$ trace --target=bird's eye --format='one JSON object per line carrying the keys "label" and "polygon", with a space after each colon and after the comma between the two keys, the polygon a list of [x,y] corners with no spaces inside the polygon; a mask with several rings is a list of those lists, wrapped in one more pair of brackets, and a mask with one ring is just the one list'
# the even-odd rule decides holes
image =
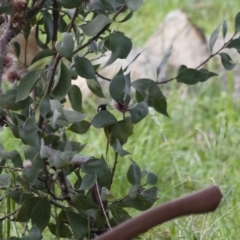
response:
{"label": "bird's eye", "polygon": [[108,110],[106,109],[107,105],[108,104],[101,104],[103,105],[99,105],[97,109],[97,112],[104,111]]}

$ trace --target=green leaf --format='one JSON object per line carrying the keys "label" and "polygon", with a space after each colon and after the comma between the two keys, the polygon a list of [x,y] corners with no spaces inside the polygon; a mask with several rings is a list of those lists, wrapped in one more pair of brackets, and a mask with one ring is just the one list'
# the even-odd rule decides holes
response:
{"label": "green leaf", "polygon": [[41,101],[40,104],[39,108],[41,116],[45,119],[46,119],[46,116],[51,110],[50,100],[48,96],[44,96]]}
{"label": "green leaf", "polygon": [[128,194],[129,198],[133,200],[137,198],[137,195],[141,188],[139,185],[133,185],[130,190]]}
{"label": "green leaf", "polygon": [[113,114],[112,114],[108,111],[101,111],[97,113],[92,120],[91,123],[95,128],[100,128],[109,126],[117,122],[117,120]]}
{"label": "green leaf", "polygon": [[112,22],[107,16],[100,14],[99,14],[92,20],[86,24],[80,26],[85,35],[90,36],[95,36],[106,27],[106,26]]}
{"label": "green leaf", "polygon": [[15,168],[21,168],[22,166],[22,160],[21,156],[17,150],[14,150],[10,152],[2,151],[2,153],[3,157],[7,159],[11,159],[13,164]]}
{"label": "green leaf", "polygon": [[24,122],[23,127],[23,134],[24,135],[20,134],[22,140],[23,140],[30,145],[34,147],[40,148],[40,143],[38,133],[39,129],[40,130],[37,125],[35,121],[34,117],[30,117]]}
{"label": "green leaf", "polygon": [[71,88],[71,80],[69,72],[67,68],[64,64],[65,63],[61,63],[61,71],[59,79],[57,84],[53,90],[51,94],[51,95],[54,99],[61,100],[67,95]]}
{"label": "green leaf", "polygon": [[27,73],[21,80],[19,86],[17,90],[17,93],[16,102],[18,102],[27,98],[41,76],[41,75],[43,71],[42,69],[38,70],[34,70],[30,72]]}
{"label": "green leaf", "polygon": [[217,74],[204,69],[202,70],[203,69],[198,70],[190,68],[188,68],[180,72],[178,76],[176,77],[178,82],[181,82],[190,85],[196,84],[196,83],[205,81],[214,76],[217,76]]}
{"label": "green leaf", "polygon": [[49,223],[48,227],[50,231],[53,235],[58,236],[60,238],[67,238],[69,239],[73,235],[71,231],[70,230],[67,225],[59,221],[57,225],[52,223]]}
{"label": "green leaf", "polygon": [[118,58],[122,59],[126,59],[130,52],[132,48],[132,42],[129,38],[118,32],[113,32],[105,42],[105,46],[110,50],[112,51],[112,53],[110,57],[104,66],[106,67],[107,66],[111,64]]}
{"label": "green leaf", "polygon": [[6,109],[13,110],[13,111],[17,111],[27,107],[34,102],[31,97],[28,96],[27,98],[21,101],[16,102],[17,93],[17,89],[12,89],[8,91],[0,97],[0,106]]}
{"label": "green leaf", "polygon": [[86,80],[88,87],[91,91],[93,93],[97,96],[101,98],[105,98],[105,97],[102,90],[101,86],[97,80],[98,79],[86,79]]}
{"label": "green leaf", "polygon": [[132,163],[129,168],[127,174],[127,178],[130,184],[131,183],[133,185],[140,185],[141,177],[141,171],[139,167],[136,162],[132,161]]}
{"label": "green leaf", "polygon": [[146,98],[147,96],[148,101],[148,105],[149,107],[153,107],[155,110],[156,111],[168,117],[167,108],[167,102],[165,97],[162,93],[159,87],[156,82],[150,79],[139,79],[133,82],[132,81],[132,86],[137,90],[136,93],[136,100],[139,102],[143,101],[145,97]]}
{"label": "green leaf", "polygon": [[63,113],[65,117],[69,123],[79,122],[83,120],[86,116],[87,115],[76,111],[68,110],[63,110]]}
{"label": "green leaf", "polygon": [[226,53],[219,53],[219,56],[220,54],[222,64],[226,70],[232,70],[236,65],[236,63],[233,63],[231,57]]}
{"label": "green leaf", "polygon": [[39,201],[37,203],[34,207],[32,211],[31,216],[32,224],[36,224],[38,228],[39,228],[41,232],[46,228],[49,222],[50,218],[51,211],[51,207],[48,199],[47,200],[47,197],[43,198]]}
{"label": "green leaf", "polygon": [[227,32],[228,27],[227,22],[228,21],[224,20],[222,26],[222,31],[223,39],[225,39]]}
{"label": "green leaf", "polygon": [[235,48],[238,52],[239,54],[240,52],[240,39],[238,38],[236,39],[231,40],[229,44],[226,44],[228,45],[224,48]]}
{"label": "green leaf", "polygon": [[124,94],[124,92],[126,83],[125,82],[125,77],[121,68],[119,71],[114,77],[111,82],[109,86],[109,92],[111,96],[116,102],[121,101],[124,99],[125,92]]}
{"label": "green leaf", "polygon": [[126,118],[120,121],[119,121],[111,126],[111,130],[110,141],[111,144],[115,142],[115,139],[118,139],[121,145],[125,144],[130,136],[133,134],[133,123],[131,118],[130,117],[126,117]]}
{"label": "green leaf", "polygon": [[142,3],[142,0],[126,0],[127,7],[132,11],[137,11]]}
{"label": "green leaf", "polygon": [[131,11],[120,21],[117,22],[122,23],[127,21],[132,18],[132,17],[134,13],[135,12]]}
{"label": "green leaf", "polygon": [[69,130],[76,133],[81,134],[85,134],[89,129],[91,125],[91,123],[87,121],[84,120],[84,121],[74,123],[67,129]]}
{"label": "green leaf", "polygon": [[82,165],[82,171],[87,174],[90,174],[94,176],[100,177],[105,175],[105,173],[109,171],[109,168],[105,161],[101,159],[90,159]]}
{"label": "green leaf", "polygon": [[158,77],[161,71],[164,67],[166,64],[168,60],[171,55],[172,51],[172,45],[167,51],[163,59],[160,64],[157,68],[157,77]]}
{"label": "green leaf", "polygon": [[80,6],[81,6],[81,5],[83,1],[84,0],[59,0],[60,4],[61,2],[62,7],[69,9],[76,8]]}
{"label": "green leaf", "polygon": [[46,36],[46,40],[45,43],[47,44],[52,40],[53,32],[53,21],[52,16],[48,11],[44,11],[42,14],[44,27]]}
{"label": "green leaf", "polygon": [[140,121],[148,115],[148,109],[147,98],[145,98],[142,102],[138,103],[135,107],[129,110],[130,114],[131,112],[131,117],[134,124],[138,123]]}
{"label": "green leaf", "polygon": [[122,157],[126,156],[126,155],[130,154],[129,152],[125,151],[122,147],[122,145],[121,145],[119,140],[117,139],[115,139],[111,144],[111,145],[116,153],[117,153]]}
{"label": "green leaf", "polygon": [[75,238],[80,239],[82,239],[87,235],[88,231],[88,221],[85,219],[79,214],[74,212],[69,208],[68,207],[65,211],[68,219],[68,221],[72,230],[74,234]]}
{"label": "green leaf", "polygon": [[235,20],[235,30],[236,34],[238,32],[240,32],[240,12],[236,15]]}
{"label": "green leaf", "polygon": [[47,50],[43,50],[37,53],[34,57],[31,63],[32,64],[44,58],[52,56],[56,54],[56,51],[48,49]]}
{"label": "green leaf", "polygon": [[127,211],[122,208],[119,207],[112,204],[113,205],[109,205],[111,206],[109,207],[114,221],[116,224],[117,225],[131,218],[131,217]]}
{"label": "green leaf", "polygon": [[27,184],[33,185],[36,181],[38,177],[39,174],[42,170],[33,166],[29,166],[29,167],[24,168],[22,172],[23,179],[25,180]]}
{"label": "green leaf", "polygon": [[0,186],[5,187],[7,187],[11,182],[11,176],[7,174],[1,174],[0,177]]}
{"label": "green leaf", "polygon": [[84,78],[89,79],[96,79],[95,72],[94,68],[93,68],[92,64],[87,58],[81,57],[76,57],[75,60],[76,71],[78,75]]}
{"label": "green leaf", "polygon": [[213,32],[210,37],[209,44],[210,51],[212,54],[213,48],[213,47],[218,37],[219,29],[221,24],[219,24],[215,30]]}
{"label": "green leaf", "polygon": [[29,240],[41,240],[42,238],[41,232],[40,231],[38,227],[34,224],[30,230],[29,235]]}
{"label": "green leaf", "polygon": [[21,207],[16,216],[16,221],[21,222],[26,222],[31,218],[31,214],[35,205],[43,198],[37,197],[31,197],[29,198],[28,198],[23,202]]}
{"label": "green leaf", "polygon": [[84,190],[91,189],[94,185],[96,182],[96,177],[94,175],[90,174],[85,174],[85,175],[82,180],[80,188],[77,190]]}
{"label": "green leaf", "polygon": [[130,207],[134,208],[140,211],[143,211],[149,209],[155,202],[157,198],[157,187],[154,186],[146,190],[139,191],[136,198],[134,199],[129,198],[131,197],[127,197],[123,202],[123,204],[125,204]]}
{"label": "green leaf", "polygon": [[74,49],[74,43],[72,35],[70,33],[64,32],[62,35],[61,40],[59,40],[55,43],[55,47],[58,52],[61,56],[66,58],[67,60],[71,61],[73,49]]}
{"label": "green leaf", "polygon": [[157,184],[158,180],[158,177],[155,173],[149,172],[147,176],[147,184],[153,185]]}
{"label": "green leaf", "polygon": [[71,89],[68,94],[69,99],[73,110],[80,112],[82,112],[82,94],[80,88],[76,85],[72,85]]}
{"label": "green leaf", "polygon": [[73,194],[71,195],[70,196],[72,201],[77,208],[86,210],[95,208],[96,210],[97,206],[97,205],[90,196],[74,194]]}

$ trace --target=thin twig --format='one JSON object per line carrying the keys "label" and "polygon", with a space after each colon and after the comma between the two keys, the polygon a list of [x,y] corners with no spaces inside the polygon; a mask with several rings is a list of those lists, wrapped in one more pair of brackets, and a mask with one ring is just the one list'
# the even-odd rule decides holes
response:
{"label": "thin twig", "polygon": [[97,180],[96,178],[96,189],[98,196],[100,205],[102,209],[102,211],[106,220],[109,230],[111,230],[112,229],[110,224],[109,220],[105,211],[105,209],[102,202],[100,194],[98,185]]}
{"label": "thin twig", "polygon": [[104,80],[111,82],[111,79],[105,77],[101,75],[97,72],[95,72],[96,75]]}
{"label": "thin twig", "polygon": [[[219,54],[219,52],[225,48],[233,39],[236,35],[237,33],[235,32],[231,38],[226,42],[223,45],[219,50],[212,54],[210,54],[210,56],[199,65],[195,68],[196,70],[203,66],[205,64],[212,58],[218,54]],[[169,79],[164,81],[158,82],[156,83],[159,84],[164,84],[174,80],[178,77],[177,76],[173,78],[171,78]]]}
{"label": "thin twig", "polygon": [[112,171],[112,173],[109,185],[108,189],[110,190],[111,186],[112,185],[115,172],[118,161],[117,163],[118,155],[118,154],[119,153],[115,152],[115,156],[114,163]]}
{"label": "thin twig", "polygon": [[19,208],[8,214],[3,217],[0,218],[0,221],[2,221],[6,219],[7,218],[8,218],[13,215],[20,210],[20,206]]}

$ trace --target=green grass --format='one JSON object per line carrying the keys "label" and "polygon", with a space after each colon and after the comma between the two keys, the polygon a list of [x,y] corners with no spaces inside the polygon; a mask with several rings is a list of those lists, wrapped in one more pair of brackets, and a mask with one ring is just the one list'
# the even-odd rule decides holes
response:
{"label": "green grass", "polygon": [[[169,119],[153,112],[145,119],[134,127],[134,134],[124,148],[131,153],[130,157],[138,163],[142,169],[155,172],[159,177],[158,187],[159,191],[157,205],[183,195],[200,189],[212,184],[219,186],[223,194],[223,199],[221,205],[214,213],[196,216],[190,216],[174,220],[156,227],[144,235],[142,239],[170,239],[225,240],[238,239],[240,234],[240,186],[239,182],[240,176],[240,167],[239,163],[240,157],[240,121],[239,117],[240,107],[239,99],[233,101],[232,94],[232,89],[227,90],[220,84],[218,76],[204,83],[191,87],[170,82],[167,86],[162,86],[162,90],[168,98],[168,105]],[[125,24],[123,30],[127,30],[127,35],[132,36],[135,44],[141,46],[153,32],[167,13],[173,9],[180,8],[186,11],[194,22],[205,30],[207,34],[211,33],[222,19],[228,20],[229,25],[233,24],[234,18],[238,9],[238,1],[232,1],[195,1],[185,0],[179,1],[147,0],[133,18]],[[82,153],[86,155],[100,156],[105,153],[106,141],[102,130],[91,128],[87,135],[75,136],[68,133],[72,140],[77,140],[83,143],[88,143]],[[129,156],[119,160],[112,190],[113,195],[117,198],[127,195],[128,184],[126,178],[126,172],[130,164]],[[8,131],[0,134],[0,141],[10,150],[16,149],[17,142]],[[89,121],[95,113],[96,105],[94,101],[90,100],[84,104],[84,108],[90,110],[88,117]],[[233,76],[229,73],[228,78],[229,86],[233,80]],[[131,211],[134,215],[140,212]]]}

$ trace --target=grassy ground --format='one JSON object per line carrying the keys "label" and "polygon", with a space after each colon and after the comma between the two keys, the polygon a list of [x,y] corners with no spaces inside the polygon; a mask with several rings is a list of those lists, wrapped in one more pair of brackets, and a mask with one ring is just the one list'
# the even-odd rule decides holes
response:
{"label": "grassy ground", "polygon": [[[212,184],[218,185],[221,189],[224,196],[220,207],[214,213],[200,216],[190,216],[171,221],[155,228],[144,235],[142,239],[171,239],[224,240],[239,239],[240,231],[240,205],[239,201],[240,197],[240,169],[239,165],[240,155],[240,123],[239,116],[240,106],[239,99],[233,102],[232,91],[224,89],[216,76],[205,83],[190,87],[173,83],[163,87],[162,92],[167,91],[169,119],[160,115],[153,113],[135,127],[133,136],[125,146],[126,150],[131,151],[131,157],[144,169],[157,173],[159,177],[159,192],[157,204],[164,202]],[[160,22],[169,11],[177,8],[181,8],[186,11],[194,22],[210,34],[220,21],[225,18],[231,26],[239,6],[238,1],[222,1],[212,0],[204,1],[184,0],[180,1],[174,0],[165,1],[161,0],[147,0],[133,19],[123,27],[134,39],[135,44],[140,46],[154,31]],[[99,156],[105,152],[105,138],[101,130],[91,129],[87,135],[73,137],[79,141],[88,144],[82,153]],[[125,174],[130,162],[129,157],[120,159],[114,181],[113,195],[117,197],[126,195],[127,183]],[[9,137],[9,132],[1,135],[0,140],[10,149],[16,148],[14,137]],[[84,107],[92,110],[89,120],[93,115],[96,108],[94,101],[89,101]],[[234,79],[230,73],[228,79],[229,85]]]}

